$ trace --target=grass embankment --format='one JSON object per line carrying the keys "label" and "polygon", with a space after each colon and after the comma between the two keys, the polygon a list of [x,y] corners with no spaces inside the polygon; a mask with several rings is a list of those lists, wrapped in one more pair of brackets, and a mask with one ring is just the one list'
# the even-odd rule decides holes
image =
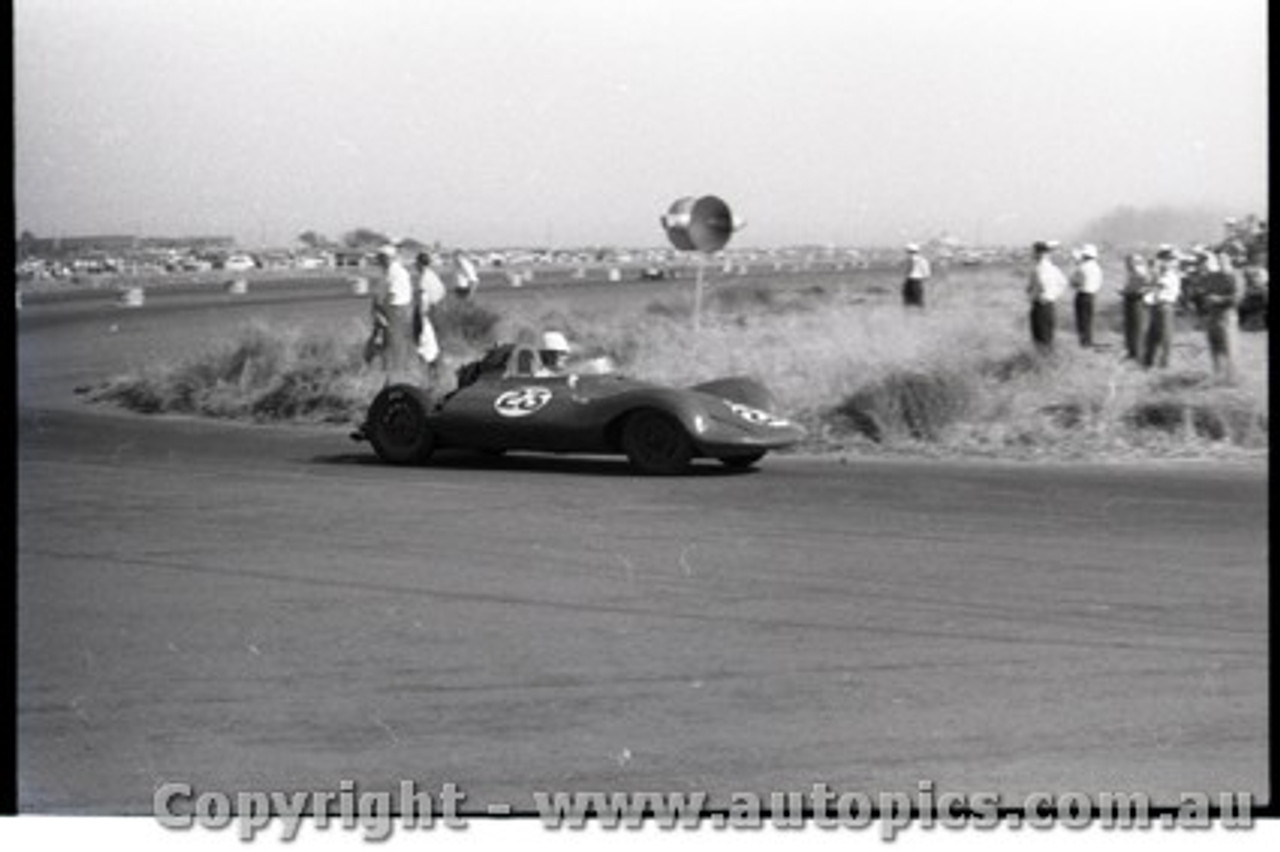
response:
{"label": "grass embankment", "polygon": [[[1060,305],[1058,351],[1047,359],[1030,349],[1019,274],[1004,270],[957,270],[931,286],[928,311],[907,313],[899,305],[894,275],[862,275],[847,282],[801,288],[723,280],[707,293],[700,334],[692,331],[690,297],[669,297],[625,312],[577,309],[566,298],[513,308],[500,317],[482,304],[453,302],[436,321],[448,362],[454,367],[496,339],[528,338],[540,329],[558,328],[589,353],[610,354],[628,374],[680,386],[731,373],[756,376],[774,391],[782,408],[809,428],[808,450],[1069,458],[1078,457],[1262,455],[1268,444],[1266,334],[1240,334],[1237,381],[1228,385],[1213,380],[1203,334],[1186,321],[1179,325],[1170,369],[1146,371],[1122,359],[1116,296],[1104,296],[1095,351],[1080,350],[1071,331],[1070,303]],[[363,332],[357,327],[344,335],[252,326],[235,344],[172,368],[119,377],[92,394],[146,412],[168,411],[259,420],[357,422],[384,379],[362,361]]]}

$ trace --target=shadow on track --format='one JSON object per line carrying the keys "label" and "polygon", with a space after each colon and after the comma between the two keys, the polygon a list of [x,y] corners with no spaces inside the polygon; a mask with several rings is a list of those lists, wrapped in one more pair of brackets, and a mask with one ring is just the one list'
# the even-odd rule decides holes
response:
{"label": "shadow on track", "polygon": [[[628,477],[640,477],[623,458],[592,456],[563,456],[528,453],[489,454],[463,450],[442,450],[432,455],[429,461],[416,467],[485,472],[577,475]],[[748,475],[758,472],[756,468],[732,469],[714,460],[696,460],[686,471],[674,478],[709,477],[730,477]],[[310,461],[320,464],[395,467],[381,461],[373,451],[318,455]]]}

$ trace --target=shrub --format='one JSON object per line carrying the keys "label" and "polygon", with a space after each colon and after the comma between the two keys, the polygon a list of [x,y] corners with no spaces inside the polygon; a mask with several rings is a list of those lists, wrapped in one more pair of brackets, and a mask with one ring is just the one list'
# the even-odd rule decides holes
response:
{"label": "shrub", "polygon": [[92,400],[110,401],[141,413],[177,413],[250,420],[354,421],[362,416],[373,377],[360,378],[365,372],[359,339],[305,333],[253,324],[243,329],[239,337],[230,343],[176,365],[145,370],[135,375],[118,377],[89,392]]}
{"label": "shrub", "polygon": [[502,318],[498,313],[471,299],[450,297],[432,307],[430,317],[442,350],[484,348],[496,342],[496,331]]}
{"label": "shrub", "polygon": [[971,380],[962,373],[944,368],[937,368],[931,371],[916,369],[896,370],[878,381],[854,393],[834,408],[834,413],[845,420],[854,430],[878,443],[893,435],[906,436],[918,441],[938,441],[947,429],[970,411],[975,401],[975,389]]}

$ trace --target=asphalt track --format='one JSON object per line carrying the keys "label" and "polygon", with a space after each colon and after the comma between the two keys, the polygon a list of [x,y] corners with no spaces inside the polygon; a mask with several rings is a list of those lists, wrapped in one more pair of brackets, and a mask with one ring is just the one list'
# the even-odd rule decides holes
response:
{"label": "asphalt track", "polygon": [[158,297],[134,312],[99,303],[27,305],[18,320],[19,809],[29,813],[149,814],[156,786],[172,780],[221,791],[394,789],[402,779],[432,791],[451,781],[467,794],[464,813],[502,802],[524,811],[537,790],[807,791],[820,781],[837,790],[914,792],[925,779],[941,790],[1002,792],[1011,801],[1032,791],[1142,791],[1163,802],[1187,790],[1268,792],[1267,471],[1206,465],[1037,465],[769,457],[757,472],[735,473],[710,464],[683,478],[636,478],[620,460],[455,455],[423,469],[386,468],[338,429],[254,427],[104,413],[80,404],[71,389],[128,365],[207,341],[247,316],[359,317],[359,302],[314,288],[308,293]]}

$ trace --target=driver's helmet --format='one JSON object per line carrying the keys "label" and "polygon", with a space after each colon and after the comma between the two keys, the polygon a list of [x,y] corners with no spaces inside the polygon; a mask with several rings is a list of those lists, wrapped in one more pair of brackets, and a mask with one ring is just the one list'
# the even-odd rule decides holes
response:
{"label": "driver's helmet", "polygon": [[570,346],[564,334],[557,331],[547,331],[542,336],[542,345],[539,353],[544,366],[554,369],[562,367],[570,351]]}

